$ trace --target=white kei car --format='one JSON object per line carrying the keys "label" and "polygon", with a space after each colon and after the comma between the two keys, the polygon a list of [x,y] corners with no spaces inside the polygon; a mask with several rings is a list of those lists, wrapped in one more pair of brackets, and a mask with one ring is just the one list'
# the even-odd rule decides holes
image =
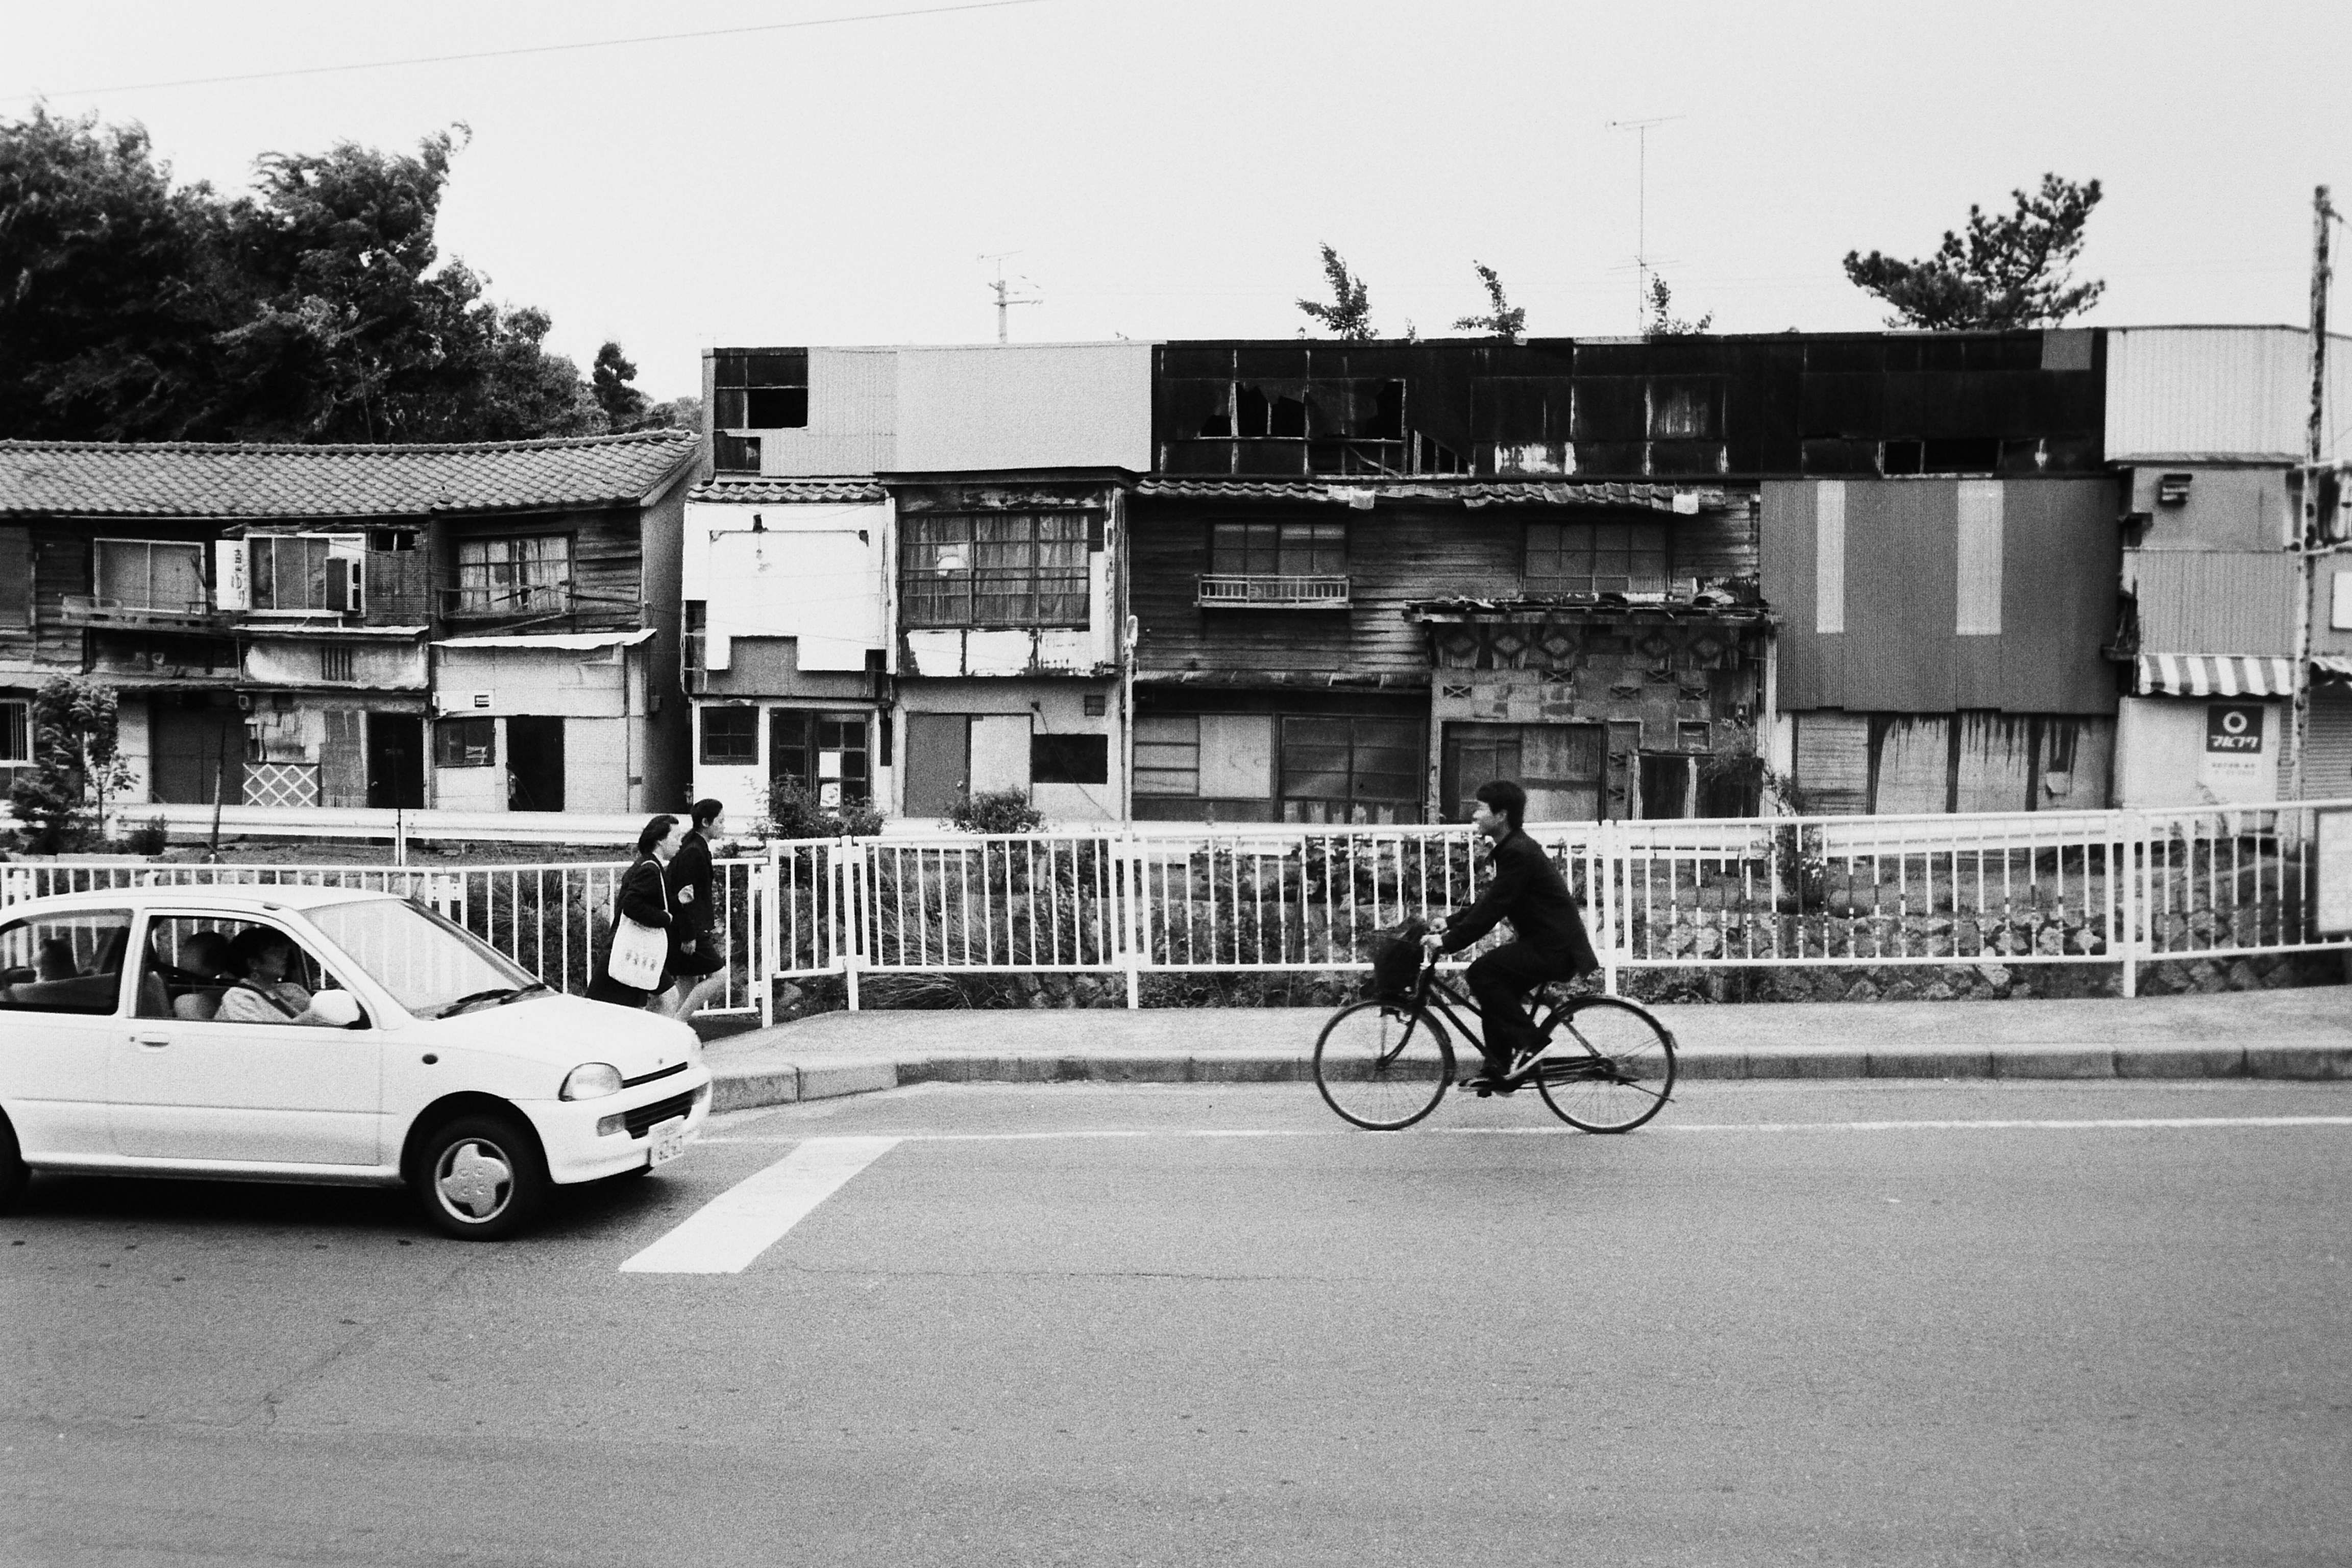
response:
{"label": "white kei car", "polygon": [[227,884],[75,893],[0,907],[0,1209],[21,1197],[32,1170],[411,1187],[431,1222],[451,1237],[497,1240],[526,1226],[557,1185],[646,1172],[680,1154],[709,1117],[711,1079],[694,1033],[682,1022],[557,994],[465,930],[422,905],[385,893],[317,887]]}

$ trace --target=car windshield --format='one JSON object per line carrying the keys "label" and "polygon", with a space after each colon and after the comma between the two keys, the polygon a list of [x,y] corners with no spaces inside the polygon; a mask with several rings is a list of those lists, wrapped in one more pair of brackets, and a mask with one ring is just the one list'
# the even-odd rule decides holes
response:
{"label": "car windshield", "polygon": [[536,984],[532,975],[460,927],[418,903],[386,900],[364,900],[317,907],[307,912],[311,922],[379,983],[410,1014],[427,1017],[462,998],[502,993]]}

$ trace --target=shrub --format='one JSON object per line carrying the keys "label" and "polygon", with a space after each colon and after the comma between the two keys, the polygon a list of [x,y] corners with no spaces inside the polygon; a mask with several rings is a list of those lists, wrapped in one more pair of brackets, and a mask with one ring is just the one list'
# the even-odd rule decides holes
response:
{"label": "shrub", "polygon": [[130,853],[152,856],[163,853],[168,842],[167,826],[163,818],[156,817],[129,827],[125,835],[125,847]]}
{"label": "shrub", "polygon": [[1024,792],[1015,788],[998,791],[960,795],[946,824],[963,831],[985,834],[1015,834],[1034,831],[1044,824],[1044,814],[1032,805]]}
{"label": "shrub", "polygon": [[884,816],[870,801],[862,798],[845,801],[837,806],[824,805],[814,789],[792,780],[774,784],[770,790],[765,834],[786,840],[869,837],[879,833]]}

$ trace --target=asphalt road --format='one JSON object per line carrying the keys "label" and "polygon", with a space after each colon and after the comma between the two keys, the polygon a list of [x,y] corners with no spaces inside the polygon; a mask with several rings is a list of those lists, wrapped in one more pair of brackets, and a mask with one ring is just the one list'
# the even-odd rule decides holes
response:
{"label": "asphalt road", "polygon": [[[927,1088],[721,1119],[710,1142],[656,1176],[575,1196],[539,1237],[498,1247],[435,1239],[389,1194],[189,1184],[44,1180],[26,1212],[0,1220],[0,1561],[47,1564],[1500,1563],[2342,1564],[2352,1555],[2352,1084],[1692,1084],[1654,1128],[1612,1140],[1559,1130],[1536,1101],[1455,1102],[1405,1135],[1345,1131],[1305,1087]],[[831,1152],[863,1161],[770,1246],[718,1226],[749,1258],[739,1273],[625,1272],[629,1260],[692,1255],[723,1192]]]}

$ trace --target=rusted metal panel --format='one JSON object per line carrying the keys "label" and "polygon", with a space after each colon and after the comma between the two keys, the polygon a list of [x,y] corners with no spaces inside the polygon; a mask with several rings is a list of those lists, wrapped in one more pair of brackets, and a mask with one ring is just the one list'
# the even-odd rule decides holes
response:
{"label": "rusted metal panel", "polygon": [[2003,584],[2000,709],[2008,711],[2113,716],[2117,700],[2114,675],[2101,650],[2114,634],[2120,556],[2115,482],[2105,479],[2008,482],[2003,493]]}
{"label": "rusted metal panel", "polygon": [[2107,334],[2105,455],[2110,461],[2204,455],[2296,460],[2302,449],[2308,403],[2308,334],[2289,327],[2177,327],[2110,330]]}
{"label": "rusted metal panel", "polygon": [[2283,552],[2140,551],[2126,552],[2124,569],[2125,586],[2136,595],[2140,649],[2149,653],[2294,655],[2295,599],[2301,589],[2301,559]]}
{"label": "rusted metal panel", "polygon": [[1846,695],[1848,707],[1904,713],[1947,712],[1953,707],[1953,633],[1957,561],[1956,487],[1945,482],[1849,482],[1846,490]]}

